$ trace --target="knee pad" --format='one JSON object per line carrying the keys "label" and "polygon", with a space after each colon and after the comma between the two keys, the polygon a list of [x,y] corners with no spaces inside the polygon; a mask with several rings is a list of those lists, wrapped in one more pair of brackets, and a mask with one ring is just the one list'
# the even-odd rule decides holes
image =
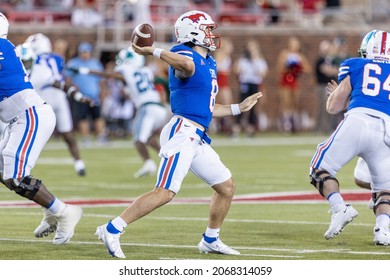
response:
{"label": "knee pad", "polygon": [[381,196],[390,196],[390,192],[380,192],[378,195],[375,193],[372,195],[374,203],[374,207],[373,210],[375,214],[379,205],[383,204],[387,204],[390,205],[390,200],[388,199],[381,199]]}
{"label": "knee pad", "polygon": [[[311,168],[311,170],[310,175],[311,179],[310,183],[317,189],[318,189],[319,193],[324,197],[323,190],[324,182],[328,180],[335,180],[338,184],[338,180],[333,176],[329,174],[330,173],[324,170],[317,171],[313,168]],[[320,176],[324,174],[325,174],[329,175],[322,178]]]}
{"label": "knee pad", "polygon": [[41,181],[31,176],[27,176],[22,178],[23,179],[19,182],[17,179],[13,179],[13,178],[5,180],[5,185],[11,190],[16,192],[17,194],[30,200],[32,200],[42,185]]}

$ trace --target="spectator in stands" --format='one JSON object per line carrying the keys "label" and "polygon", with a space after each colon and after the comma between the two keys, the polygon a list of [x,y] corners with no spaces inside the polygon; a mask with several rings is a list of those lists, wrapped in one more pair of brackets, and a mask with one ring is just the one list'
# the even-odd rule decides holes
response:
{"label": "spectator in stands", "polygon": [[76,69],[84,68],[91,69],[98,71],[103,71],[103,65],[99,60],[93,57],[93,46],[88,42],[82,42],[78,47],[78,56],[71,59],[67,62],[65,75],[72,81],[85,96],[93,100],[93,106],[84,103],[76,102],[78,101],[72,103],[72,108],[74,120],[79,131],[83,139],[81,143],[88,145],[90,140],[90,120],[93,120],[94,127],[99,143],[106,143],[105,122],[101,115],[101,100],[100,91],[102,84],[102,78],[96,76],[83,73],[79,73]]}
{"label": "spectator in stands", "polygon": [[283,131],[288,134],[298,131],[301,127],[299,102],[300,104],[300,90],[298,81],[302,74],[303,73],[310,73],[312,69],[307,59],[301,51],[301,45],[300,41],[297,37],[293,36],[288,39],[287,47],[280,52],[278,56],[276,67],[280,77],[280,86],[279,90],[280,106],[279,118]]}
{"label": "spectator in stands", "polygon": [[144,0],[140,1],[135,1],[133,5],[134,5],[133,22],[134,26],[136,26],[139,24],[147,22],[148,23],[152,23],[151,12],[150,10],[151,0]]}
{"label": "spectator in stands", "polygon": [[116,5],[121,5],[115,0],[107,0],[103,2],[102,10],[104,21],[105,26],[114,26],[115,23],[117,19],[117,14],[116,16],[117,10]]}
{"label": "spectator in stands", "polygon": [[56,9],[69,10],[73,7],[75,0],[46,0],[42,1],[35,1],[35,3],[50,9]]}
{"label": "spectator in stands", "polygon": [[67,61],[69,57],[69,46],[68,41],[62,38],[57,38],[59,39],[54,40],[53,45],[53,53],[55,53],[61,56],[64,60],[65,61]]}
{"label": "spectator in stands", "polygon": [[325,7],[327,8],[338,9],[341,5],[340,0],[326,0],[325,3],[326,3]]}
{"label": "spectator in stands", "polygon": [[[73,7],[74,3],[75,0],[60,0],[60,7],[64,8],[65,9],[71,9]],[[58,8],[58,5],[57,6]]]}
{"label": "spectator in stands", "polygon": [[[214,56],[217,63],[217,77],[219,89],[219,94],[217,95],[216,102],[219,104],[233,104],[233,95],[230,83],[231,78],[232,58],[233,45],[230,39],[226,38],[221,45],[221,48],[216,51]],[[218,128],[220,132],[231,134],[234,121],[233,116],[223,117],[212,121],[218,122]]]}
{"label": "spectator in stands", "polygon": [[[235,72],[238,76],[240,85],[240,102],[241,102],[248,97],[257,92],[262,91],[262,87],[264,79],[268,71],[268,65],[262,54],[259,44],[254,40],[247,41],[247,43],[243,53],[235,65]],[[241,131],[243,129],[247,134],[247,136],[252,136],[255,134],[257,127],[257,118],[255,109],[254,107],[247,112],[241,114],[236,117],[236,123],[233,128],[233,136],[237,136]]]}
{"label": "spectator in stands", "polygon": [[319,45],[319,53],[317,59],[315,63],[315,70],[317,86],[317,99],[318,103],[316,113],[317,111],[317,117],[316,121],[317,127],[317,132],[327,134],[329,134],[334,128],[332,125],[333,116],[326,111],[326,104],[328,97],[326,91],[326,86],[332,79],[335,80],[338,74],[338,67],[333,64],[332,61],[331,50],[332,52],[332,43],[327,40],[323,40]]}
{"label": "spectator in stands", "polygon": [[269,15],[269,17],[267,23],[270,24],[277,24],[280,20],[280,6],[273,3],[273,1],[257,1],[261,9]]}
{"label": "spectator in stands", "polygon": [[78,0],[77,1],[76,5],[72,12],[71,17],[71,22],[74,26],[90,28],[95,27],[101,24],[104,20],[102,14],[98,11],[96,1]]}
{"label": "spectator in stands", "polygon": [[299,19],[301,24],[306,27],[321,26],[322,24],[322,19],[321,10],[323,6],[323,0],[297,0],[297,2],[301,12]]}
{"label": "spectator in stands", "polygon": [[340,0],[326,0],[325,3],[326,3],[324,8],[322,12],[324,17],[323,19],[323,23],[324,25],[328,24],[336,19],[338,16],[336,13],[338,12],[341,6]]}

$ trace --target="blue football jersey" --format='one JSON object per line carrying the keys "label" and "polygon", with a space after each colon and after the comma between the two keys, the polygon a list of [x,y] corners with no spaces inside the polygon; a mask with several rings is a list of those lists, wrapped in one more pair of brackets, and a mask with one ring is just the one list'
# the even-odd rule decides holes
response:
{"label": "blue football jersey", "polygon": [[64,60],[60,55],[53,53],[47,53],[49,54],[45,54],[39,55],[36,61],[36,64],[40,64],[50,69],[52,75],[56,81],[63,81],[64,79],[62,74],[64,67]]}
{"label": "blue football jersey", "polygon": [[181,44],[174,46],[171,50],[172,52],[187,56],[193,60],[195,64],[195,72],[193,76],[186,79],[177,79],[174,74],[174,69],[170,67],[169,74],[170,100],[171,108],[173,113],[182,116],[195,122],[207,129],[208,128],[212,118],[212,114],[215,104],[215,99],[218,92],[216,62],[209,54],[206,59],[186,45]]}
{"label": "blue football jersey", "polygon": [[16,93],[26,89],[32,89],[32,85],[29,81],[28,75],[20,59],[17,55],[15,50],[15,46],[8,40],[0,37],[0,101],[11,96]]}
{"label": "blue football jersey", "polygon": [[368,108],[382,112],[390,116],[390,62],[382,60],[375,60],[363,58],[351,58],[344,61],[340,66],[338,78],[340,83],[348,74],[350,77],[350,81],[352,88],[348,110],[359,107],[363,107]]}

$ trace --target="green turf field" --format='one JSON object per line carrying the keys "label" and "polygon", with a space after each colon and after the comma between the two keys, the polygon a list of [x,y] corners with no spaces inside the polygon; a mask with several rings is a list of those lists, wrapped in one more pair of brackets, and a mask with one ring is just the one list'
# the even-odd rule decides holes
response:
{"label": "green turf field", "polygon": [[[159,209],[128,227],[121,239],[122,248],[128,259],[141,260],[196,259],[249,260],[390,260],[390,251],[388,247],[374,246],[372,242],[375,217],[365,201],[351,202],[360,213],[356,220],[345,228],[344,232],[335,239],[327,241],[323,236],[330,221],[329,206],[325,201],[307,202],[284,201],[263,203],[250,200],[246,203],[233,203],[221,232],[221,240],[241,252],[241,256],[205,255],[199,253],[196,246],[207,225],[208,203],[195,203],[191,201],[207,201],[212,193],[209,187],[191,174],[186,179],[181,190],[172,203]],[[133,174],[142,163],[129,140],[114,141],[107,147],[96,146],[80,149],[87,166],[87,177],[81,178],[75,174],[70,157],[61,140],[53,139],[47,144],[32,174],[43,181],[54,194],[65,201],[91,200],[131,200],[154,187],[155,177],[134,179]],[[213,145],[233,174],[237,186],[236,197],[266,195],[274,193],[315,192],[309,181],[308,173],[310,161],[316,146],[324,137],[306,135],[292,136],[269,135],[265,134],[250,139],[244,138],[237,140],[214,136]],[[51,244],[52,236],[41,239],[33,237],[33,231],[43,217],[40,207],[0,207],[1,222],[0,233],[0,258],[4,260],[102,260],[111,259],[104,246],[94,235],[96,227],[117,216],[125,209],[125,205],[91,205],[85,204],[84,215],[71,242],[61,246]],[[342,191],[360,191],[353,183],[354,160],[339,173]],[[26,202],[3,186],[0,190],[0,201]]]}

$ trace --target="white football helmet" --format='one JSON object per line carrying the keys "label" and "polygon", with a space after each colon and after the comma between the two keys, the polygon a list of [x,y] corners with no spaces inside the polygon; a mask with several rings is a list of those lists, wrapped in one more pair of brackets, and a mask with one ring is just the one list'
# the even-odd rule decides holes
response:
{"label": "white football helmet", "polygon": [[35,54],[40,55],[46,53],[51,53],[52,51],[52,46],[49,38],[43,34],[42,33],[39,33],[31,35],[26,39],[26,43],[30,44],[30,45],[32,49]]}
{"label": "white football helmet", "polygon": [[37,57],[37,56],[32,49],[29,43],[24,43],[16,46],[15,50],[17,54],[22,61],[28,73],[30,73],[33,65]]}
{"label": "white football helmet", "polygon": [[360,52],[361,57],[366,58],[367,46],[367,45],[369,41],[378,30],[372,30],[366,34],[362,40],[360,47],[358,50],[359,54]]}
{"label": "white football helmet", "polygon": [[221,42],[220,35],[214,34],[211,31],[217,28],[217,24],[213,20],[207,13],[198,10],[194,10],[189,12],[182,14],[177,20],[174,26],[178,44],[179,43],[185,43],[190,42],[194,44],[205,48],[211,51],[214,51],[220,47]]}
{"label": "white football helmet", "polygon": [[37,59],[36,58],[36,55],[33,50],[30,44],[28,43],[24,43],[16,46],[15,51],[16,49],[16,52],[22,61],[33,60]]}
{"label": "white football helmet", "polygon": [[138,68],[144,66],[145,62],[145,59],[143,55],[140,55],[135,52],[130,48],[125,48],[127,49],[122,49],[116,56],[116,63],[117,65],[128,64],[133,65],[133,66]]}
{"label": "white football helmet", "polygon": [[366,57],[370,59],[390,60],[390,33],[383,31],[377,31],[368,42],[366,48]]}
{"label": "white football helmet", "polygon": [[0,38],[7,38],[9,27],[9,23],[5,15],[0,12]]}

